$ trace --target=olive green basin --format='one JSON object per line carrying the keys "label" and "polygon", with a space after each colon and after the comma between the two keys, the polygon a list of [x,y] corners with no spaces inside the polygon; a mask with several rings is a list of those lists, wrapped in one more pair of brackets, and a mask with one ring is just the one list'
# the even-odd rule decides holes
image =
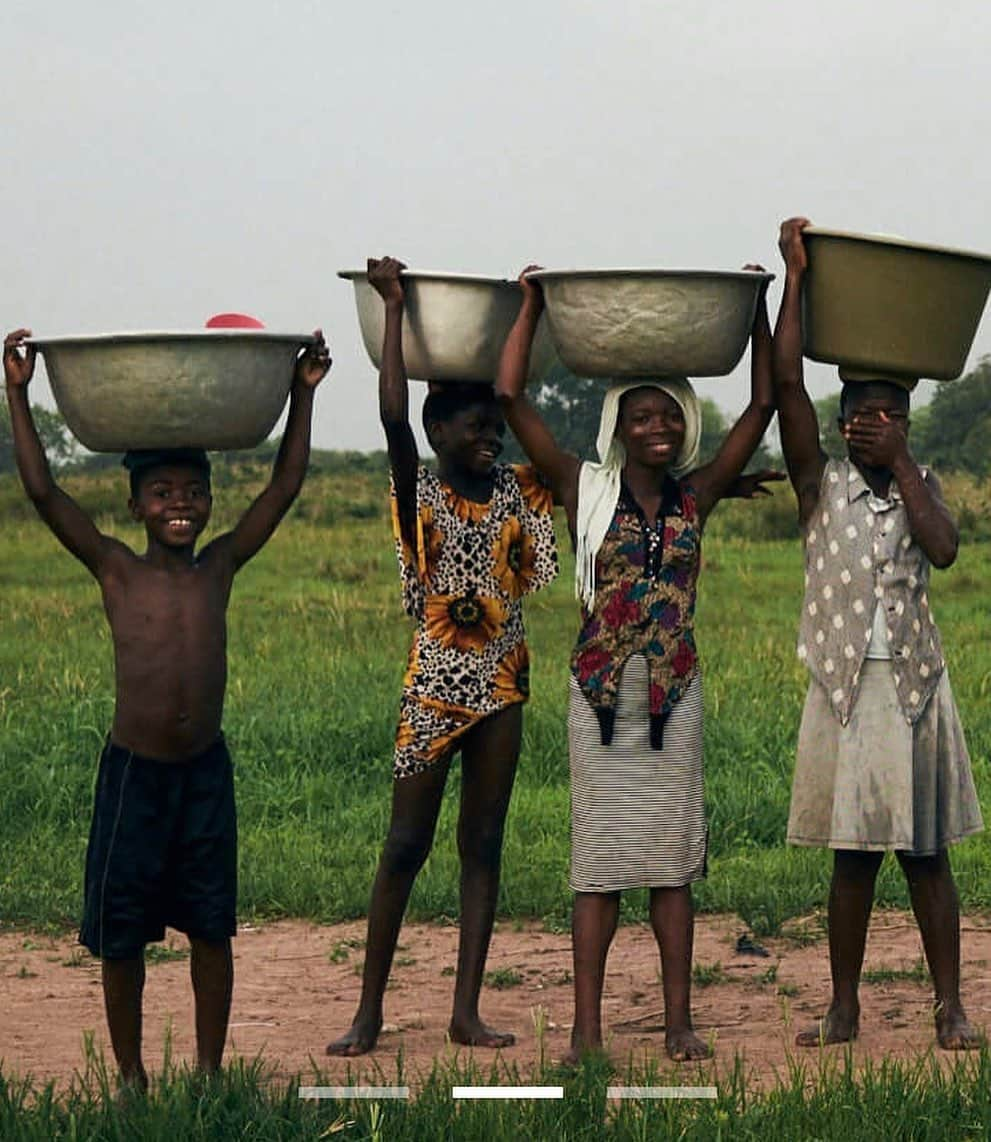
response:
{"label": "olive green basin", "polygon": [[309,334],[283,334],[262,330],[211,329],[186,332],[145,332],[31,339],[43,355],[55,400],[71,431],[86,448],[99,452],[118,452],[130,449],[197,447],[213,450],[251,448],[261,443],[274,427],[288,395],[299,350],[314,340]]}
{"label": "olive green basin", "polygon": [[721,376],[733,371],[747,346],[761,292],[774,277],[768,273],[643,269],[617,269],[613,270],[540,270],[531,274],[543,287],[551,336],[565,365],[579,376],[599,378],[650,376]]}
{"label": "olive green basin", "polygon": [[[401,274],[405,297],[402,327],[402,341],[404,361],[409,379],[442,382],[465,381],[483,383],[494,383],[502,347],[519,311],[523,295],[519,284],[505,279],[472,275],[406,270]],[[353,283],[360,327],[366,351],[376,368],[380,367],[385,323],[385,308],[382,298],[369,283],[366,271],[344,269],[337,275]],[[543,320],[538,326],[531,355],[530,380],[539,380],[558,361]]]}
{"label": "olive green basin", "polygon": [[809,261],[803,293],[804,352],[812,360],[838,365],[844,380],[890,379],[902,381],[923,377],[950,381],[962,373],[991,287],[991,258],[980,254],[912,243],[899,239],[808,227],[803,233]]}

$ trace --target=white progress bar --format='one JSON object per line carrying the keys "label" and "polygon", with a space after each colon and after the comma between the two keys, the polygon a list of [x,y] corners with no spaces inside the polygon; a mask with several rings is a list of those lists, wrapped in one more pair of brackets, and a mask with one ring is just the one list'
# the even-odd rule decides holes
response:
{"label": "white progress bar", "polygon": [[564,1086],[454,1086],[452,1090],[452,1098],[456,1100],[465,1099],[510,1099],[514,1100],[531,1099],[564,1099]]}
{"label": "white progress bar", "polygon": [[660,1100],[664,1099],[715,1100],[718,1096],[717,1088],[713,1086],[616,1086],[607,1088],[608,1099],[631,1100]]}
{"label": "white progress bar", "polygon": [[333,1100],[354,1099],[368,1099],[372,1100],[389,1099],[409,1099],[410,1090],[409,1086],[299,1086],[297,1096],[301,1099]]}

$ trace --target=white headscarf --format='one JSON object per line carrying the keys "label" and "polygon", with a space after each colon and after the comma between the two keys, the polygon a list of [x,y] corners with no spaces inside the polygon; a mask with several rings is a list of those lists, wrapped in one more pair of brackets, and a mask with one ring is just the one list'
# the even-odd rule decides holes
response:
{"label": "white headscarf", "polygon": [[626,457],[625,448],[616,433],[620,401],[625,392],[642,387],[655,388],[667,394],[681,408],[685,422],[685,437],[680,451],[667,470],[676,478],[693,469],[697,464],[702,425],[701,408],[697,395],[687,378],[639,379],[613,384],[607,391],[602,407],[597,443],[600,463],[585,462],[580,466],[576,528],[576,594],[587,610],[593,609],[595,594],[595,559],[613,517],[620,492],[621,473]]}

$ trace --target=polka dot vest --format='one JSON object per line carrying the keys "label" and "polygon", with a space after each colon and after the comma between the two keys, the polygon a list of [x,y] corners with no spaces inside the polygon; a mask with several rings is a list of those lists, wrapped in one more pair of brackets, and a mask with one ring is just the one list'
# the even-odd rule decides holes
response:
{"label": "polka dot vest", "polygon": [[857,699],[860,673],[870,639],[875,606],[884,607],[896,691],[906,720],[913,724],[921,715],[945,667],[939,634],[931,615],[928,599],[929,562],[910,534],[907,515],[896,482],[892,480],[888,501],[877,501],[858,469],[848,460],[829,460],[825,467],[817,506],[805,528],[805,596],[801,618],[798,654],[828,696],[832,710],[845,726]]}

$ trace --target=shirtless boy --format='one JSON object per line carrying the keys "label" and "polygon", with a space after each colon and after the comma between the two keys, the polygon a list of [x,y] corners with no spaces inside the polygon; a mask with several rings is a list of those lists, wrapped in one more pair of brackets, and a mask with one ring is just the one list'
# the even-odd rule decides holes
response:
{"label": "shirtless boy", "polygon": [[27,390],[35,365],[35,347],[23,344],[31,331],[21,328],[4,338],[3,361],[16,460],[25,491],[57,538],[98,580],[114,644],[116,697],[112,729],[101,758],[86,866],[85,912],[80,941],[102,959],[103,990],[112,1045],[123,1082],[142,1088],[148,1085],[140,1051],[145,944],[163,938],[166,924],[189,934],[199,1068],[210,1073],[221,1066],[234,979],[230,938],[235,934],[236,830],[231,765],[221,730],[226,678],[226,611],[234,575],[267,541],[299,492],[307,467],[314,391],[331,366],[322,333],[296,365],[287,424],[270,481],[233,530],[214,539],[197,554],[194,548],[210,517],[212,503],[207,455],[197,449],[128,453],[124,462],[131,476],[130,515],[145,526],[148,547],[142,556],[96,528],[91,518],[54,482],[31,415]]}

